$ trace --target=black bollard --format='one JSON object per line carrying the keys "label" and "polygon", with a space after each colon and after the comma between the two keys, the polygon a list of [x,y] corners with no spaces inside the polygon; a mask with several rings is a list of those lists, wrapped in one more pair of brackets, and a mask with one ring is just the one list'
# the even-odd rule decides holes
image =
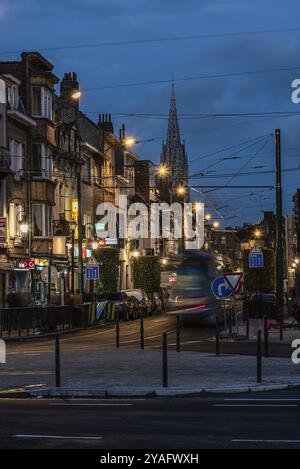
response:
{"label": "black bollard", "polygon": [[163,340],[163,382],[163,387],[168,387],[168,360],[167,341],[167,335],[165,332],[162,336]]}
{"label": "black bollard", "polygon": [[120,346],[120,327],[119,318],[117,318],[116,321],[116,348],[119,348]]}
{"label": "black bollard", "polygon": [[144,348],[144,320],[142,316],[140,319],[140,346],[143,351]]}
{"label": "black bollard", "polygon": [[248,340],[250,336],[250,325],[249,318],[247,318],[246,321],[246,336]]}
{"label": "black bollard", "polygon": [[268,327],[267,318],[264,318],[264,345],[265,357],[267,358],[269,355],[269,332]]}
{"label": "black bollard", "polygon": [[181,335],[180,328],[180,317],[178,314],[176,317],[176,348],[177,352],[180,352],[181,350],[181,340],[180,333]]}
{"label": "black bollard", "polygon": [[60,387],[61,385],[61,381],[60,362],[60,338],[58,334],[56,335],[55,344],[55,371],[56,387]]}
{"label": "black bollard", "polygon": [[281,320],[280,322],[280,329],[279,327],[280,333],[280,341],[283,341],[283,325]]}
{"label": "black bollard", "polygon": [[261,331],[260,329],[257,333],[257,383],[262,383],[262,362],[261,343]]}
{"label": "black bollard", "polygon": [[219,328],[219,319],[217,315],[216,320],[216,330],[215,334],[216,348],[216,356],[219,356],[220,354],[220,345]]}

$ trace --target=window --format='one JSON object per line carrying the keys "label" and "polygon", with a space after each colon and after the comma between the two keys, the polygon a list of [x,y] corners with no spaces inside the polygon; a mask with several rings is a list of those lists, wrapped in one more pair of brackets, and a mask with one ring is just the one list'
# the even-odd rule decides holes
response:
{"label": "window", "polygon": [[25,145],[13,139],[10,139],[9,142],[10,153],[11,159],[11,170],[16,173],[24,169],[25,151]]}
{"label": "window", "polygon": [[50,178],[52,174],[52,158],[51,151],[45,144],[39,143],[32,143],[32,164],[33,176],[40,177],[46,177]]}
{"label": "window", "polygon": [[43,237],[51,237],[51,225],[52,207],[48,205],[44,204],[32,204],[33,227],[33,236],[38,238]]}
{"label": "window", "polygon": [[85,162],[83,166],[83,180],[86,182],[90,183],[91,181],[91,161],[88,157],[86,160],[85,158]]}
{"label": "window", "polygon": [[17,85],[8,85],[7,88],[7,97],[8,103],[11,109],[18,109],[19,105],[19,90]]}
{"label": "window", "polygon": [[93,228],[92,221],[92,217],[90,214],[84,213],[83,214],[83,224],[85,228],[85,238],[88,239],[92,239],[93,235]]}
{"label": "window", "polygon": [[44,87],[33,86],[32,91],[32,114],[37,117],[42,117],[52,119],[52,93]]}
{"label": "window", "polygon": [[10,203],[9,206],[9,232],[10,238],[14,238],[21,237],[20,224],[22,220],[22,214],[24,214],[24,208],[22,204]]}

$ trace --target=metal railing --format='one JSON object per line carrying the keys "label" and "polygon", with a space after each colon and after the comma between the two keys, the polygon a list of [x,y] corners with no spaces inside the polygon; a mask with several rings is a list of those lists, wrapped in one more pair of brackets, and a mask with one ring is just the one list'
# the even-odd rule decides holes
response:
{"label": "metal railing", "polygon": [[70,328],[87,327],[90,322],[89,310],[83,304],[81,307],[75,308],[70,306],[19,307],[3,309],[0,310],[0,337],[9,337],[13,335],[21,336],[26,335],[34,335],[38,333],[54,332]]}

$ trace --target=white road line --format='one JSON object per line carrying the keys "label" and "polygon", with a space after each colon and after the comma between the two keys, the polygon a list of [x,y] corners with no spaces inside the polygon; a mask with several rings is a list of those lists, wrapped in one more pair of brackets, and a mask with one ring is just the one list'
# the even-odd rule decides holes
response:
{"label": "white road line", "polygon": [[293,443],[300,443],[300,440],[276,440],[258,439],[234,439],[230,441],[233,442],[239,442],[244,443],[242,442],[249,443]]}
{"label": "white road line", "polygon": [[62,439],[83,440],[101,440],[102,438],[103,437],[93,436],[75,436],[71,435],[67,436],[63,435],[47,435],[27,434],[18,434],[13,436],[14,438],[31,439]]}
{"label": "white road line", "polygon": [[94,406],[92,407],[96,406],[113,407],[113,406],[120,407],[130,407],[134,404],[116,403],[74,403],[49,403],[49,406]]}
{"label": "white road line", "polygon": [[248,399],[244,398],[242,399],[226,398],[228,399],[224,399],[224,401],[239,402],[279,402],[300,401],[300,399],[293,399],[295,398],[287,399],[279,399],[273,398],[275,399],[256,398]]}
{"label": "white road line", "polygon": [[292,405],[284,404],[242,404],[214,404],[213,407],[266,407],[264,408],[273,407],[298,407],[298,404],[290,404]]}

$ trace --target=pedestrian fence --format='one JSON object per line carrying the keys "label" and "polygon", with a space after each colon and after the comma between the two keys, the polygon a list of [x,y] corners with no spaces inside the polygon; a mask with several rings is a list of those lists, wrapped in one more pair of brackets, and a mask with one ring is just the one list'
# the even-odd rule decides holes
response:
{"label": "pedestrian fence", "polygon": [[0,309],[0,338],[4,338],[14,336],[26,336],[59,331],[67,329],[86,327],[96,325],[101,322],[114,322],[117,318],[117,314],[115,304],[109,301],[95,302],[85,303],[77,307],[65,305],[63,306],[46,306],[24,307],[6,308]]}

